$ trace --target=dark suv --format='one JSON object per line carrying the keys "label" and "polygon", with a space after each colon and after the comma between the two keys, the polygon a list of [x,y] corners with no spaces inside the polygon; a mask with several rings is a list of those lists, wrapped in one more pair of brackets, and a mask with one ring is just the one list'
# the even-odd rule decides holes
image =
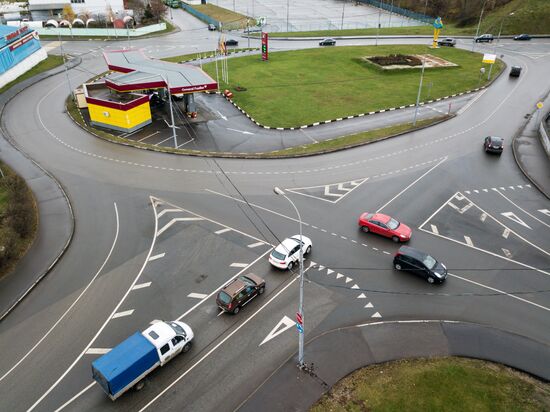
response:
{"label": "dark suv", "polygon": [[494,38],[492,34],[482,34],[481,36],[475,37],[475,41],[476,43],[481,42],[491,42],[495,39]]}
{"label": "dark suv", "polygon": [[447,276],[447,270],[445,266],[434,258],[426,253],[408,246],[402,246],[398,251],[394,257],[393,263],[395,270],[403,270],[411,272],[426,279],[430,283],[443,283]]}
{"label": "dark suv", "polygon": [[236,314],[240,311],[240,308],[244,306],[255,297],[264,293],[265,289],[265,280],[254,274],[251,273],[246,275],[241,275],[225,286],[218,294],[216,300],[217,305],[224,311]]}
{"label": "dark suv", "polygon": [[496,153],[500,155],[503,151],[503,138],[495,136],[487,136],[484,140],[484,148],[485,152],[487,152]]}

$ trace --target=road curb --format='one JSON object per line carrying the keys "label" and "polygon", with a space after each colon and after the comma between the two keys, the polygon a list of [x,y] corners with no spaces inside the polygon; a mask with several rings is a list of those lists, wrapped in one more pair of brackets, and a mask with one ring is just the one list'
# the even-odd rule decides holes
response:
{"label": "road curb", "polygon": [[[69,235],[59,254],[55,256],[44,272],[39,275],[10,305],[0,316],[0,321],[10,314],[21,301],[47,276],[65,253],[69,246],[74,235],[75,227],[75,219],[73,209],[69,198],[62,184],[56,178],[53,174],[48,171],[33,159],[28,156],[27,153],[20,149],[14,140],[5,129],[3,123],[3,119],[4,109],[14,97],[24,90],[45,79],[57,75],[65,70],[64,64],[58,67],[32,77],[23,82],[16,84],[4,93],[0,99],[0,131],[7,142],[24,157],[27,159],[53,181],[59,189],[67,204],[70,216],[71,227]],[[80,57],[75,57],[66,63],[69,70],[79,65],[82,61]]]}

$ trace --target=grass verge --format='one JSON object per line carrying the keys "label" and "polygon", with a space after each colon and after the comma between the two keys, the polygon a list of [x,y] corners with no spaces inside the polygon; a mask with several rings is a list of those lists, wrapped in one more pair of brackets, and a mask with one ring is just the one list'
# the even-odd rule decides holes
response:
{"label": "grass verge", "polygon": [[500,365],[477,360],[461,358],[445,358],[441,359],[426,359],[406,360],[372,366],[356,371],[337,384],[310,409],[311,412],[338,411],[370,411],[374,412],[429,411],[522,411],[526,412],[545,411],[550,410],[550,385],[536,380],[526,375]]}
{"label": "grass verge", "polygon": [[0,94],[6,91],[10,88],[16,84],[21,82],[33,76],[51,69],[63,64],[63,59],[61,56],[53,55],[49,55],[46,59],[42,61],[31,69],[17,78],[0,89]]}
{"label": "grass verge", "polygon": [[0,277],[4,276],[12,270],[31,245],[34,240],[36,233],[38,221],[37,209],[33,195],[23,179],[16,174],[6,165],[0,161],[0,273]]}
{"label": "grass verge", "polygon": [[[215,50],[211,50],[211,51],[192,53],[164,58],[160,60],[171,62],[178,63],[196,59],[201,58],[206,58],[215,55]],[[239,48],[237,49],[231,49],[228,54],[230,55],[237,52],[259,50],[259,48]]]}
{"label": "grass verge", "polygon": [[[390,72],[377,70],[364,63],[362,57],[372,55],[386,55],[394,53],[411,54],[430,54],[456,63],[456,67],[426,69],[424,76],[421,100],[430,100],[466,91],[487,84],[486,77],[480,79],[480,68],[489,66],[482,63],[482,54],[451,48],[432,49],[422,45],[400,46],[355,46],[309,49],[272,53],[267,63],[257,55],[228,59],[229,83],[220,82],[220,89],[228,89],[234,92],[234,101],[258,122],[270,127],[298,127],[302,125],[373,111],[412,104],[416,101],[420,77],[420,69],[395,70]],[[211,76],[215,76],[215,63],[209,63],[202,66]],[[493,69],[495,77],[502,71],[504,64],[498,60]],[[237,92],[237,86],[246,90]]]}

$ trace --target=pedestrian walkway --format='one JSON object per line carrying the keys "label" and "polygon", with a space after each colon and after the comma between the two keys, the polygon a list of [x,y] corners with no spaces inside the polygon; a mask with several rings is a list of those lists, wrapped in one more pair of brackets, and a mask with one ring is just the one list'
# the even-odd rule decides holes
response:
{"label": "pedestrian walkway", "polygon": [[309,370],[299,370],[296,355],[292,356],[258,387],[237,409],[242,412],[265,411],[302,411],[307,410],[336,383],[353,371],[364,366],[407,358],[456,356],[482,359],[503,364],[546,380],[550,380],[550,347],[525,337],[482,325],[450,321],[402,321],[378,322],[338,329],[320,335],[305,345],[305,359]]}

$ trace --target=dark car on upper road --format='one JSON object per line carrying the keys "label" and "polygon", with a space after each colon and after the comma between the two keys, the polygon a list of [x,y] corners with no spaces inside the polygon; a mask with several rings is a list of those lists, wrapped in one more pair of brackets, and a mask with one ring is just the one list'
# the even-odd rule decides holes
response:
{"label": "dark car on upper road", "polygon": [[476,43],[481,42],[491,42],[495,39],[494,38],[492,34],[483,34],[480,36],[474,38],[476,39],[474,39]]}
{"label": "dark car on upper road", "polygon": [[456,44],[456,40],[453,38],[446,38],[442,39],[437,41],[439,42],[437,42],[439,46],[445,46],[454,47]]}
{"label": "dark car on upper road", "polygon": [[264,293],[266,281],[255,274],[251,273],[246,275],[242,275],[238,277],[225,286],[217,295],[216,302],[219,308],[226,312],[237,314],[243,306],[244,306],[255,297]]}
{"label": "dark car on upper road", "polygon": [[528,34],[521,34],[519,35],[514,37],[513,39],[517,41],[526,41],[531,40],[532,37]]}
{"label": "dark car on upper road", "polygon": [[519,77],[521,73],[522,69],[520,66],[512,66],[510,71],[509,76],[514,77]]}
{"label": "dark car on upper road", "polygon": [[208,24],[208,30],[211,31],[216,31],[217,28],[216,27],[214,24]]}
{"label": "dark car on upper road", "polygon": [[319,44],[321,46],[334,46],[336,44],[336,40],[332,38],[325,38],[327,39],[323,39]]}
{"label": "dark car on upper road", "polygon": [[361,229],[365,232],[372,232],[390,238],[395,242],[405,242],[410,240],[412,233],[411,229],[390,216],[379,213],[364,213],[360,215],[358,223]]}
{"label": "dark car on upper road", "polygon": [[501,154],[503,150],[503,138],[495,136],[487,136],[484,140],[484,148],[485,152],[489,152],[494,153]]}
{"label": "dark car on upper road", "polygon": [[238,41],[234,39],[229,39],[225,41],[225,46],[238,46]]}
{"label": "dark car on upper road", "polygon": [[443,283],[447,276],[447,269],[444,265],[428,254],[417,249],[407,246],[402,246],[394,256],[393,264],[395,269],[401,271],[401,270],[408,271],[426,279],[430,283]]}

